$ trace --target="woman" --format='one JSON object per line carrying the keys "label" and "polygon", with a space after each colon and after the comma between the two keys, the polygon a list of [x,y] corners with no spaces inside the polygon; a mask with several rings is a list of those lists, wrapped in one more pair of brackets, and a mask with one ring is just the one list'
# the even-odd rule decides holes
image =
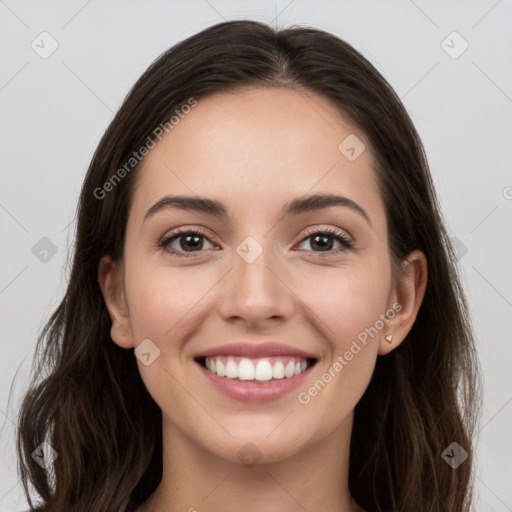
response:
{"label": "woman", "polygon": [[44,512],[76,511],[275,510],[382,511],[470,511],[473,455],[471,441],[476,412],[476,356],[468,311],[421,142],[400,100],[378,71],[350,45],[330,34],[310,28],[275,29],[253,21],[232,21],[213,26],[176,45],[158,58],[135,84],[102,139],[92,161],[81,192],[74,259],[67,293],[41,334],[37,371],[50,370],[46,379],[34,379],[20,410],[18,446],[23,486],[34,485]]}

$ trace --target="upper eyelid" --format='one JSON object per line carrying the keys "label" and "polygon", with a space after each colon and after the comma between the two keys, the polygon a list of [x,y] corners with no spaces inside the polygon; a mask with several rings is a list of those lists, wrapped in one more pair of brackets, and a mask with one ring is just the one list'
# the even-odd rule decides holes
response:
{"label": "upper eyelid", "polygon": [[[186,234],[192,232],[199,232],[199,234],[207,238],[210,237],[217,238],[213,235],[210,235],[211,231],[201,226],[199,227],[194,226],[192,227],[178,227],[173,230],[168,234],[163,236],[162,239],[174,237],[182,234]],[[340,233],[341,234],[345,234],[348,238],[353,239],[353,237],[344,229],[333,226],[321,227],[323,226],[314,226],[305,228],[305,232],[302,236],[301,241],[306,237],[313,235],[311,234],[326,232],[324,231],[332,230]],[[335,233],[329,233],[333,235]]]}
{"label": "upper eyelid", "polygon": [[321,227],[314,226],[310,228],[306,228],[306,231],[301,241],[305,238],[311,236],[312,234],[319,233],[329,232],[328,234],[331,236],[340,236],[344,235],[345,238],[349,238],[353,242],[353,237],[344,229],[332,226],[322,228]]}

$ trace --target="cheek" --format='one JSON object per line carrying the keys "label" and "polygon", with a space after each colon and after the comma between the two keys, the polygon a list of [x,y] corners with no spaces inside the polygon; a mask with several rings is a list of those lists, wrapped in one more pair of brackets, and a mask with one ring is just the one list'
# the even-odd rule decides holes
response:
{"label": "cheek", "polygon": [[377,269],[367,265],[357,265],[337,268],[324,269],[301,279],[297,284],[298,295],[307,307],[303,311],[309,311],[311,320],[329,341],[332,348],[337,354],[345,352],[353,340],[364,337],[364,333],[379,321],[381,314],[385,314],[387,301],[390,289],[390,274],[381,268]]}
{"label": "cheek", "polygon": [[315,378],[304,388],[298,389],[297,400],[302,413],[318,432],[330,433],[343,421],[360,400],[370,381],[376,362],[381,332],[374,330],[381,314],[385,314],[389,282],[384,275],[378,280],[372,272],[358,272],[352,268],[336,270],[336,275],[314,280],[319,285],[314,293],[309,294],[306,310],[312,311],[311,320],[326,340],[327,353],[325,358],[316,369]]}
{"label": "cheek", "polygon": [[135,266],[127,271],[126,291],[130,301],[130,317],[132,329],[136,337],[153,337],[162,343],[170,337],[177,339],[178,333],[187,325],[194,320],[201,310],[202,298],[206,299],[218,280],[194,267],[169,269],[169,267],[159,266],[143,268]]}
{"label": "cheek", "polygon": [[327,423],[331,429],[340,422],[358,402],[366,389],[373,373],[378,351],[378,343],[382,335],[381,315],[385,315],[388,295],[390,290],[390,273],[384,265],[373,265],[367,261],[361,261],[356,265],[335,269],[331,272],[316,273],[314,281],[315,287],[309,286],[310,293],[306,295],[303,288],[302,297],[308,297],[306,309],[316,313],[311,317],[328,342],[330,354],[317,371],[316,379],[309,388],[301,389],[297,401],[303,406],[311,421],[318,417],[326,421],[325,410],[332,411]]}

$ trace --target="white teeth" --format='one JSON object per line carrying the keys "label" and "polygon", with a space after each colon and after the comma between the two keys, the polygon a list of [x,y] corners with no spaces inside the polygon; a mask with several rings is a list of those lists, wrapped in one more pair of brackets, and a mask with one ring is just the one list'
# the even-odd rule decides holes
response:
{"label": "white teeth", "polygon": [[308,368],[308,364],[306,360],[293,357],[284,357],[280,358],[276,356],[268,358],[256,359],[228,357],[224,356],[205,357],[205,367],[210,371],[217,374],[218,376],[245,381],[269,381],[273,379],[277,379],[290,378],[303,372]]}
{"label": "white teeth", "polygon": [[284,370],[285,377],[289,378],[293,376],[294,374],[294,370],[295,366],[293,361],[289,361]]}
{"label": "white teeth", "polygon": [[[238,378],[241,380],[254,380],[255,376],[255,371],[254,364],[248,359],[242,358],[238,366]],[[217,368],[219,363],[217,362]]]}
{"label": "white teeth", "polygon": [[221,361],[217,361],[216,364],[216,372],[218,376],[224,376],[226,375],[225,370],[225,368],[222,362]]}
{"label": "white teeth", "polygon": [[269,361],[265,359],[258,361],[256,368],[255,379],[259,381],[267,381],[272,379],[273,372],[272,367]]}
{"label": "white teeth", "polygon": [[[231,378],[238,378],[239,373],[238,366],[233,359],[229,359],[226,365],[226,377]],[[215,367],[215,362],[214,365]]]}
{"label": "white teeth", "polygon": [[275,379],[280,379],[284,378],[284,366],[282,362],[278,361],[273,365],[272,372],[272,377]]}

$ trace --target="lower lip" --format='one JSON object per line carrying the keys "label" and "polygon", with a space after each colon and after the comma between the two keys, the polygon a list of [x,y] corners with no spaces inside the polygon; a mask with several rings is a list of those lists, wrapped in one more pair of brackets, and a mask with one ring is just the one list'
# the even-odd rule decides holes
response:
{"label": "lower lip", "polygon": [[266,381],[242,381],[225,377],[219,377],[214,373],[206,369],[201,364],[196,363],[213,386],[224,394],[234,399],[246,402],[257,403],[265,402],[279,399],[301,385],[309,375],[311,367],[308,367],[304,372],[289,378]]}

